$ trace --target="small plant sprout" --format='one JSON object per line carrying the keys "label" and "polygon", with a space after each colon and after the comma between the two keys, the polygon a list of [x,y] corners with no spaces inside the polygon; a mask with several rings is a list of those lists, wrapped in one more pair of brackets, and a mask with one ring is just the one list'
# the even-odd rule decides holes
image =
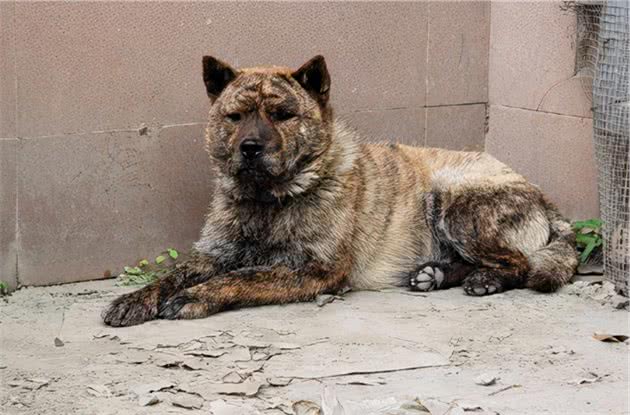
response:
{"label": "small plant sprout", "polygon": [[153,263],[146,259],[142,259],[138,261],[136,266],[124,266],[124,272],[118,276],[117,284],[125,286],[140,286],[148,284],[156,280],[169,271],[169,270],[176,262],[180,256],[179,252],[174,248],[168,248],[155,258]]}
{"label": "small plant sprout", "polygon": [[9,294],[8,293],[9,288],[7,283],[3,281],[0,281],[0,296],[4,296]]}

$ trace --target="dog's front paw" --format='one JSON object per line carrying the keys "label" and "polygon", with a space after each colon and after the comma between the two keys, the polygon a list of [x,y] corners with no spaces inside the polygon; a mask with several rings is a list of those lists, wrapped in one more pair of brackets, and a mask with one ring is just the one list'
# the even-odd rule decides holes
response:
{"label": "dog's front paw", "polygon": [[157,318],[159,297],[159,290],[152,286],[147,286],[137,291],[123,295],[114,300],[104,311],[102,315],[104,322],[108,325],[118,327],[136,325]]}
{"label": "dog's front paw", "polygon": [[213,314],[213,308],[210,303],[199,298],[195,294],[194,289],[186,289],[171,297],[162,303],[159,308],[158,317],[165,319],[192,319],[203,318]]}

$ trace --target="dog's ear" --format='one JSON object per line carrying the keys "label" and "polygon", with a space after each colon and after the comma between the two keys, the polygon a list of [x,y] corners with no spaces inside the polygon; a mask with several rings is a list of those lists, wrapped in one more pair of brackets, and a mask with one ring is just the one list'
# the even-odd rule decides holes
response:
{"label": "dog's ear", "polygon": [[331,80],[326,65],[324,57],[320,55],[317,55],[299,68],[299,69],[292,73],[292,77],[324,107],[328,101]]}
{"label": "dog's ear", "polygon": [[237,74],[236,71],[227,64],[211,56],[203,56],[203,77],[208,96],[214,101],[229,83],[235,79]]}

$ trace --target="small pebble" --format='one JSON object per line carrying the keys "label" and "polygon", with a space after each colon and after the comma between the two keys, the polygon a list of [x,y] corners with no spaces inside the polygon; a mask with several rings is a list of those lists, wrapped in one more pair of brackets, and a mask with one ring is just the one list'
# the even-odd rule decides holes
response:
{"label": "small pebble", "polygon": [[615,295],[611,300],[615,309],[628,309],[630,305],[630,298],[627,298],[620,295]]}

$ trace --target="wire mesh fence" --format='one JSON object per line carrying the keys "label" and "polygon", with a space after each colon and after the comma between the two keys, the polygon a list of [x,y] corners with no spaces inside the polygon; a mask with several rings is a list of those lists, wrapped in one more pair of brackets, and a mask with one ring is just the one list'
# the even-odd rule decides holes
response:
{"label": "wire mesh fence", "polygon": [[592,79],[594,143],[598,167],[600,207],[603,221],[604,255],[604,275],[613,282],[620,293],[628,296],[628,282],[630,278],[630,215],[629,211],[630,199],[630,2],[626,0],[610,0],[602,3],[584,3],[582,7],[582,19],[588,19],[588,25],[581,28],[591,31],[587,36],[583,52],[593,71]]}
{"label": "wire mesh fence", "polygon": [[564,8],[575,11],[577,18],[577,38],[576,71],[582,81],[585,92],[592,98],[594,143],[598,167],[598,183],[601,213],[603,221],[604,259],[604,271],[606,278],[612,281],[620,293],[628,296],[630,275],[630,215],[629,211],[630,197],[630,121],[630,0],[580,0],[564,2]]}

